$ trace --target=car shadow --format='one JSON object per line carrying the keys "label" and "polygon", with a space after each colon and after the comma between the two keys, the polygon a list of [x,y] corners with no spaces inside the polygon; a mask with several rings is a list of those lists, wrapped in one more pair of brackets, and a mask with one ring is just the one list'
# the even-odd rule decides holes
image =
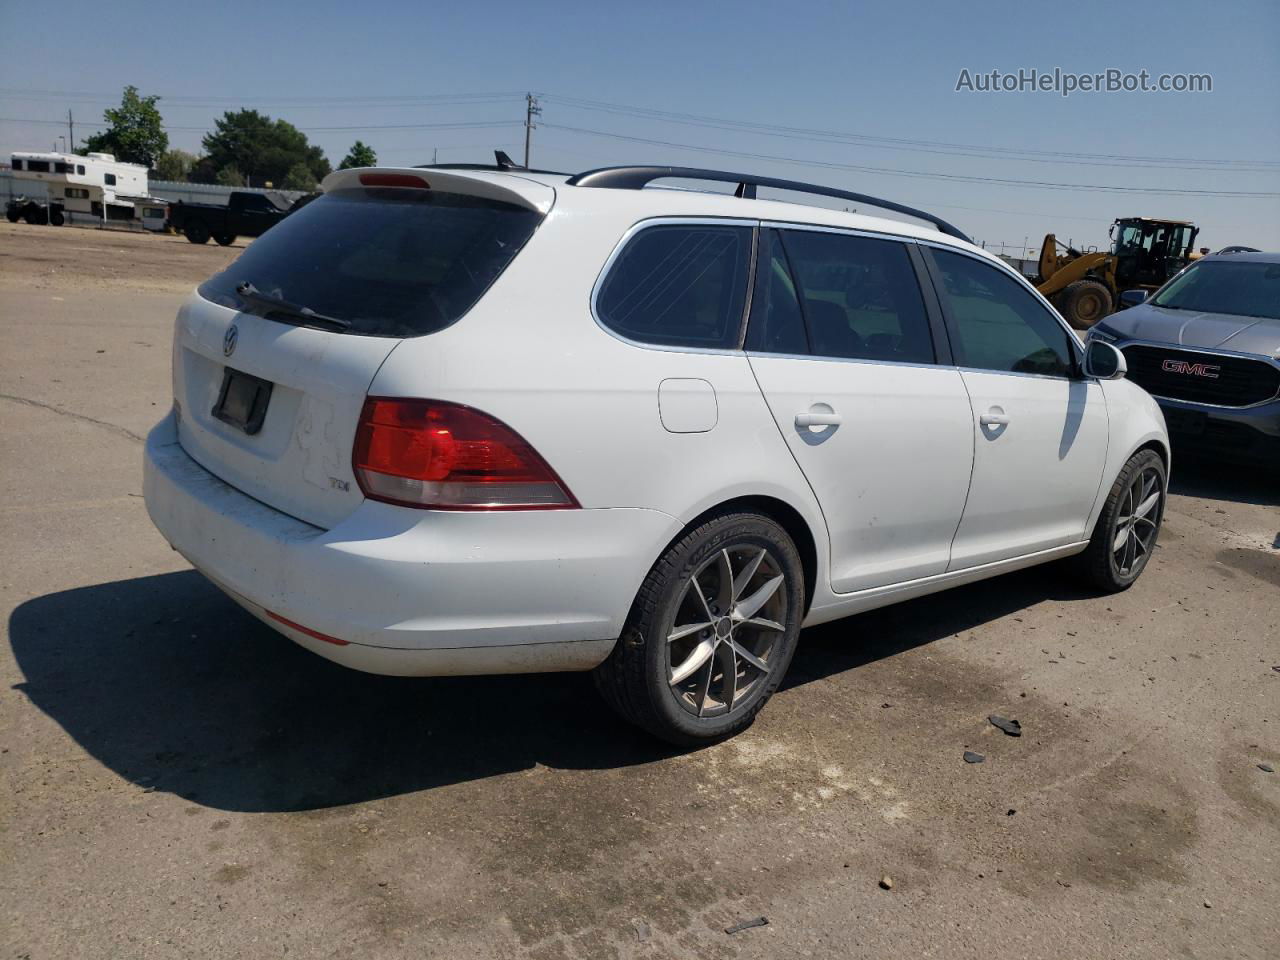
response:
{"label": "car shadow", "polygon": [[[50,594],[19,605],[9,620],[11,645],[24,680],[15,686],[107,768],[136,784],[218,809],[250,812],[315,810],[408,793],[530,768],[603,769],[656,762],[678,752],[632,729],[603,708],[587,674],[446,678],[395,678],[356,673],[306,652],[246,614],[194,571],[118,581]],[[1040,601],[1080,599],[1057,570],[1030,570],[805,631],[784,689],[791,689],[965,630]],[[585,697],[591,722],[583,723]]]}
{"label": "car shadow", "polygon": [[1173,467],[1170,483],[1170,492],[1179,495],[1262,506],[1280,506],[1280,466],[1249,465],[1226,461],[1199,450],[1175,447]]}

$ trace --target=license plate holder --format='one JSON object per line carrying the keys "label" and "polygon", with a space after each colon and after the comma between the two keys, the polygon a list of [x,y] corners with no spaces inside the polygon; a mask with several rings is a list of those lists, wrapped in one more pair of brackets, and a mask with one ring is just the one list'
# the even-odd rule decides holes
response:
{"label": "license plate holder", "polygon": [[226,367],[217,400],[211,412],[212,416],[241,430],[248,435],[255,435],[262,429],[274,383],[228,367]]}

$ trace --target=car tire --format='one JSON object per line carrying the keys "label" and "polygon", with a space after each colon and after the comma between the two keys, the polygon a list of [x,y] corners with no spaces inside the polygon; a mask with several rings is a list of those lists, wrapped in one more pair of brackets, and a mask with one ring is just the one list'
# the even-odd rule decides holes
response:
{"label": "car tire", "polygon": [[21,217],[21,211],[16,207],[8,207],[6,210],[6,219],[12,224],[16,224]]}
{"label": "car tire", "polygon": [[1155,450],[1145,449],[1132,456],[1120,472],[1109,491],[1088,548],[1075,558],[1077,572],[1091,585],[1108,593],[1126,590],[1136,581],[1146,567],[1155,549],[1165,507],[1167,471],[1163,460]]}
{"label": "car tire", "polygon": [[1105,285],[1095,280],[1079,280],[1067,285],[1058,298],[1059,310],[1073,328],[1086,330],[1111,313],[1113,305],[1111,294]]}
{"label": "car tire", "polygon": [[65,216],[63,210],[60,208],[54,208],[50,210],[49,217],[49,223],[54,226],[63,226],[65,222]]}
{"label": "car tire", "polygon": [[794,651],[804,613],[805,585],[802,562],[790,535],[773,519],[756,513],[730,512],[711,516],[678,538],[652,567],[640,589],[615,648],[594,674],[599,692],[622,717],[659,738],[682,747],[695,747],[723,740],[748,727],[782,681]]}
{"label": "car tire", "polygon": [[201,220],[196,219],[188,222],[184,228],[184,234],[190,243],[197,244],[206,244],[211,236],[208,226]]}
{"label": "car tire", "polygon": [[236,239],[236,235],[222,235],[214,238],[218,244],[225,247],[233,244]]}

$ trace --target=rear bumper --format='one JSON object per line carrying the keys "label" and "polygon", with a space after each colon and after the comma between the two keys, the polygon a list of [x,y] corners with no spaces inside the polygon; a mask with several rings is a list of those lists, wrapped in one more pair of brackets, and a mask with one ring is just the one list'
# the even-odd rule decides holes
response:
{"label": "rear bumper", "polygon": [[1253,407],[1239,408],[1221,407],[1157,397],[1174,444],[1240,461],[1267,462],[1280,461],[1280,399]]}
{"label": "rear bumper", "polygon": [[[226,484],[193,460],[179,444],[172,414],[147,437],[143,490],[151,520],[176,550],[256,617],[315,653],[355,669],[397,676],[589,669],[608,656],[647,569],[680,527],[676,519],[659,511],[636,509],[517,511],[486,513],[420,511],[367,501],[333,529],[322,530],[266,506]],[[332,643],[278,622],[267,611],[345,644]]]}

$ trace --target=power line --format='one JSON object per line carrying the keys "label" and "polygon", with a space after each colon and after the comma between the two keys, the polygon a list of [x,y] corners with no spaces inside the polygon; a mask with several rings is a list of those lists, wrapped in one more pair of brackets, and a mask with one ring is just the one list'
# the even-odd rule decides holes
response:
{"label": "power line", "polygon": [[1280,196],[1277,192],[1251,191],[1194,190],[1175,188],[1139,187],[1081,184],[1027,180],[905,170],[816,160],[803,160],[775,155],[708,147],[614,133],[553,123],[544,121],[541,126],[579,134],[622,140],[650,145],[783,163],[903,177],[957,182],[988,183],[1012,186],[1067,190],[1087,190],[1116,193],[1271,199]]}
{"label": "power line", "polygon": [[[175,104],[198,105],[241,104],[245,102],[292,104],[328,104],[405,103],[409,104],[428,103],[469,103],[477,101],[504,101],[519,100],[525,97],[524,92],[499,92],[495,93],[469,93],[390,95],[371,94],[330,96],[261,96],[257,95],[231,96],[156,95],[163,102]],[[99,92],[42,90],[0,87],[0,99],[52,100],[74,100],[78,102],[97,103],[116,106],[120,101],[103,98]]]}
{"label": "power line", "polygon": [[1221,168],[1233,170],[1259,166],[1265,170],[1246,172],[1269,172],[1280,167],[1280,161],[1120,155],[1041,150],[886,137],[811,128],[786,126],[616,104],[593,100],[542,93],[540,97],[549,102],[585,109],[690,125],[758,133],[777,137],[825,142],[851,142],[864,146],[952,155],[1002,158],[1032,162],[1065,163],[1111,166],[1195,164],[1184,169],[1200,169]]}
{"label": "power line", "polygon": [[[332,132],[411,129],[467,129],[512,127],[521,126],[520,121],[508,120],[500,121],[466,121],[423,123],[339,126],[319,126],[297,127],[304,132]],[[0,122],[64,126],[66,121],[56,120],[2,117]],[[163,129],[167,132],[179,131],[186,132],[210,132],[211,126],[187,126],[163,124]],[[106,124],[83,124],[93,129],[104,129]]]}

